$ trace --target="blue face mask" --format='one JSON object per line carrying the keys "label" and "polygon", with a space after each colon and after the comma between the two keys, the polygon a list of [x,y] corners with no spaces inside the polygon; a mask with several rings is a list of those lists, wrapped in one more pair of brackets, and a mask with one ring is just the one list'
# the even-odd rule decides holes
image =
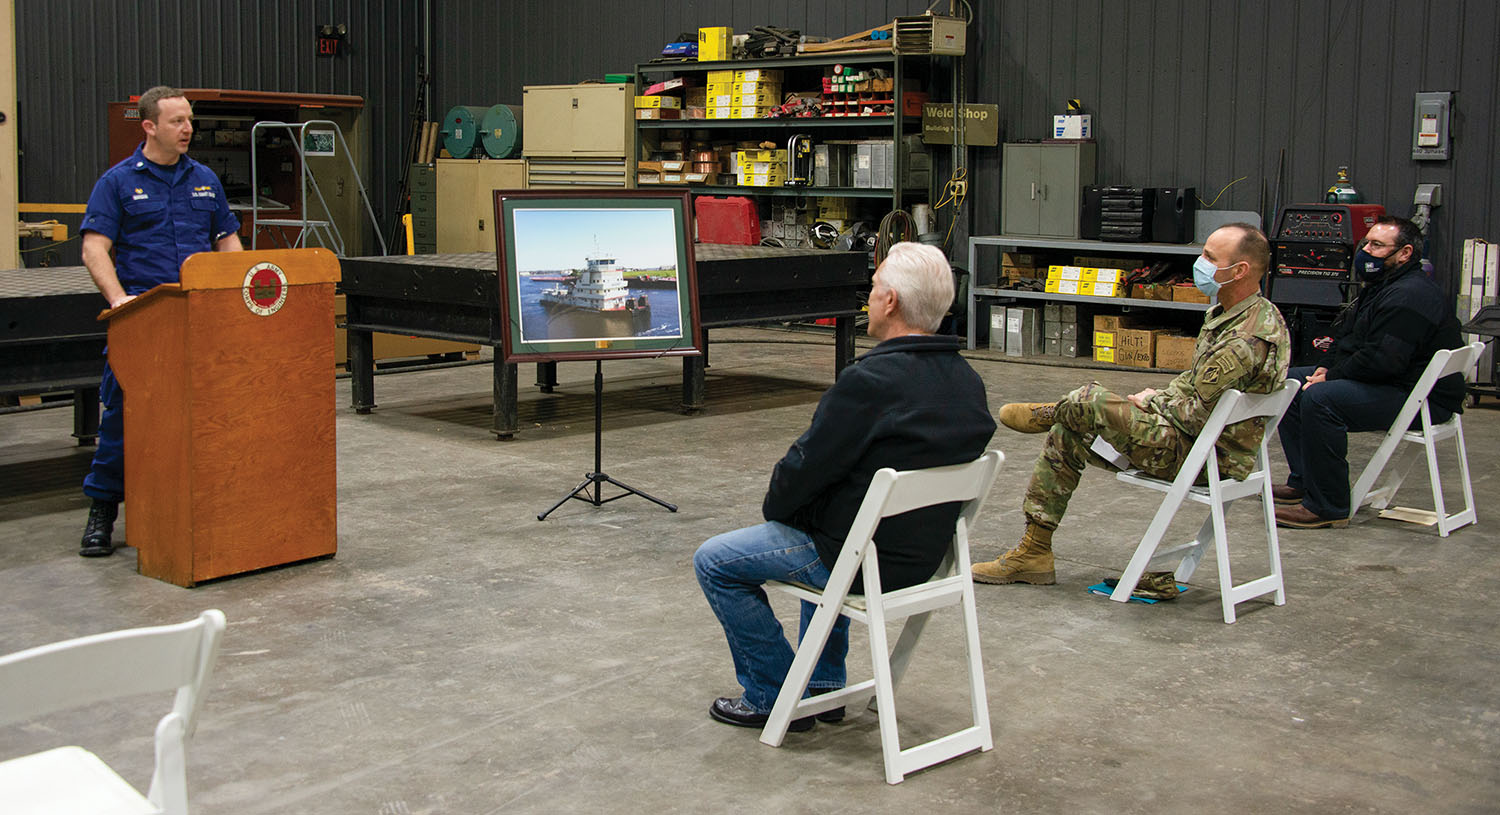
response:
{"label": "blue face mask", "polygon": [[1214,277],[1215,272],[1231,267],[1217,267],[1205,257],[1201,256],[1193,263],[1193,280],[1195,287],[1211,299],[1215,299],[1221,285]]}

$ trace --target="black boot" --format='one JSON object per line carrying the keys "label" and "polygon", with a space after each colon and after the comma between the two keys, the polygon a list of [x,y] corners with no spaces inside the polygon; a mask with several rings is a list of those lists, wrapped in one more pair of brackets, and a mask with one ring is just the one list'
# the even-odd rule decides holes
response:
{"label": "black boot", "polygon": [[84,557],[102,557],[111,555],[115,548],[112,542],[113,527],[118,514],[118,503],[98,499],[94,499],[92,503],[82,540],[79,554]]}

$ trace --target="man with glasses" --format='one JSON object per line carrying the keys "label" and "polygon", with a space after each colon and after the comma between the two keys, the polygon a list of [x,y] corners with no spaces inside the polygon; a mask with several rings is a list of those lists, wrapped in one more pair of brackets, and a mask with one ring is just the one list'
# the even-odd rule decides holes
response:
{"label": "man with glasses", "polygon": [[[1273,488],[1278,525],[1297,528],[1347,527],[1351,506],[1347,445],[1347,433],[1388,429],[1436,350],[1463,346],[1453,305],[1420,268],[1420,231],[1410,220],[1384,216],[1372,226],[1355,254],[1354,272],[1364,289],[1334,323],[1334,343],[1319,366],[1293,367],[1288,374],[1304,383],[1278,427],[1289,470],[1287,484]],[[1439,424],[1461,409],[1466,388],[1461,374],[1452,374],[1436,383],[1428,400],[1432,421]]]}

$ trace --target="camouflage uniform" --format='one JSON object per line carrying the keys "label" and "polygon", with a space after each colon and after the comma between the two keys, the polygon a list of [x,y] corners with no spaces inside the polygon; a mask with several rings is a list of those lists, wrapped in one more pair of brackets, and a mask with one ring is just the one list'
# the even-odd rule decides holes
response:
{"label": "camouflage uniform", "polygon": [[[1222,392],[1232,389],[1250,393],[1272,393],[1286,378],[1290,358],[1288,330],[1278,308],[1257,293],[1225,311],[1217,305],[1209,311],[1196,342],[1192,366],[1147,401],[1145,411],[1094,382],[1073,392],[1057,404],[1055,420],[1037,462],[1022,507],[1028,520],[1047,529],[1057,528],[1086,463],[1111,467],[1089,449],[1096,435],[1106,441],[1145,473],[1160,478],[1173,479]],[[1264,419],[1257,418],[1228,426],[1218,438],[1217,453],[1221,474],[1227,478],[1242,479],[1250,473],[1264,430]]]}

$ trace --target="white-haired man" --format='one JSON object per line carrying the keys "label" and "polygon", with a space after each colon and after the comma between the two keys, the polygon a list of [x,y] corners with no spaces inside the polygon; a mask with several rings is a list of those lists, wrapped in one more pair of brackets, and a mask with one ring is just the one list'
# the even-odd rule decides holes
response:
{"label": "white-haired man", "polygon": [[[727,724],[758,728],[765,724],[794,656],[761,586],[768,580],[792,580],[820,587],[826,584],[846,536],[876,470],[887,467],[903,470],[965,463],[982,455],[995,429],[982,380],[959,354],[959,339],[933,334],[954,299],[953,273],[941,251],[929,246],[902,242],[893,247],[872,278],[868,333],[881,342],[844,371],[821,399],[806,430],[774,468],[763,504],[765,523],[716,536],[700,546],[693,561],[705,597],[724,628],[743,695],[718,699],[710,706],[710,717]],[[949,503],[886,518],[876,535],[881,580],[887,590],[924,582],[937,570],[957,517],[958,503]],[[843,687],[848,619],[841,616],[821,655],[808,688],[813,694]],[[804,632],[815,607],[803,602],[800,628]],[[791,731],[811,729],[813,716],[793,721]],[[817,715],[823,721],[838,721],[844,714],[842,708]]]}

